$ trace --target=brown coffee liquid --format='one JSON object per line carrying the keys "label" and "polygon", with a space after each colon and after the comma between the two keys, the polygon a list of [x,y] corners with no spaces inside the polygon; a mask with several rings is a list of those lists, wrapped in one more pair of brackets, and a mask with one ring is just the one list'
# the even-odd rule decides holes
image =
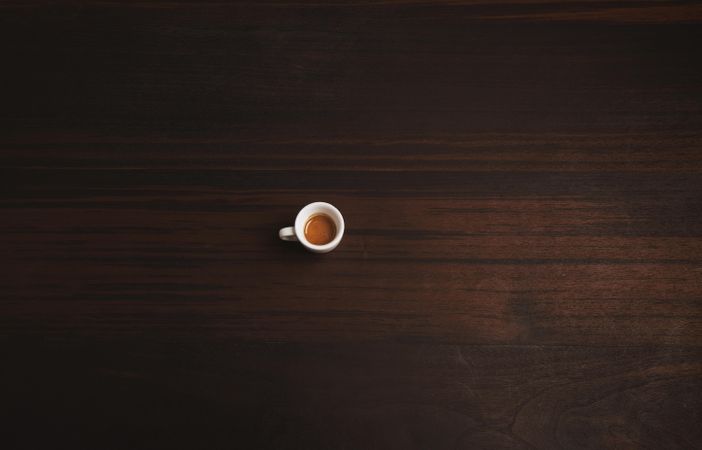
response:
{"label": "brown coffee liquid", "polygon": [[323,214],[318,214],[310,217],[307,221],[304,228],[304,234],[306,239],[311,243],[317,245],[323,245],[332,241],[336,234],[336,227],[334,221],[329,217]]}

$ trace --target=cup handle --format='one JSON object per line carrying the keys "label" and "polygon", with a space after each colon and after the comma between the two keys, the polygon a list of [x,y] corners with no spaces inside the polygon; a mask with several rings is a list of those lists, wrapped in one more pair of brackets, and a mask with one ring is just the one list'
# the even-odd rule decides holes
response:
{"label": "cup handle", "polygon": [[281,228],[279,231],[279,238],[285,241],[297,241],[297,238],[294,231],[294,227],[284,227],[286,228]]}

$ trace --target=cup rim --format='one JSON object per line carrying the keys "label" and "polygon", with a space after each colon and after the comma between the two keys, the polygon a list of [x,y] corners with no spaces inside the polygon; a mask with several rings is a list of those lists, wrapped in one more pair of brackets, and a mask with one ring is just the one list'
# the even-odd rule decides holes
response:
{"label": "cup rim", "polygon": [[[336,247],[342,239],[345,229],[345,224],[343,216],[339,210],[333,205],[329,203],[320,201],[310,203],[301,208],[296,216],[294,228],[299,242],[309,249],[320,251],[330,250]],[[302,216],[305,211],[309,209],[322,206],[331,209],[337,217],[332,219],[338,219],[338,227],[336,235],[332,241],[322,245],[313,244],[308,241],[304,235],[304,225],[309,216],[307,213],[303,218]]]}

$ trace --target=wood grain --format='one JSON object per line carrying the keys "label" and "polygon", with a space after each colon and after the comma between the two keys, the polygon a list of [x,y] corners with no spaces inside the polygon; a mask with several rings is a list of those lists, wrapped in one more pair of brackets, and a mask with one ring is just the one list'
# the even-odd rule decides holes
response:
{"label": "wood grain", "polygon": [[[702,447],[702,195],[702,58],[702,9],[696,2],[508,1],[267,2],[257,3],[165,1],[34,1],[0,3],[3,99],[0,103],[0,274],[0,418],[3,448],[71,448],[538,449],[642,448],[689,449]],[[312,255],[276,237],[301,206],[316,199],[335,203],[345,216],[348,231],[340,247],[328,256]]]}

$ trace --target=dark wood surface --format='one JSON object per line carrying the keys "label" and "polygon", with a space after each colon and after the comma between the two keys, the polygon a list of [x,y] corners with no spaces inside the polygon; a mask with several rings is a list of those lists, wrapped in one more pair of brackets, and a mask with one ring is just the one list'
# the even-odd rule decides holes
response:
{"label": "dark wood surface", "polygon": [[[0,169],[2,173],[0,196],[0,448],[538,449],[702,449],[702,7],[694,2],[510,1],[264,2],[4,2],[0,4]],[[301,205],[318,200],[335,203],[347,219],[347,232],[340,248],[321,257],[277,239],[277,228],[290,224]]]}

